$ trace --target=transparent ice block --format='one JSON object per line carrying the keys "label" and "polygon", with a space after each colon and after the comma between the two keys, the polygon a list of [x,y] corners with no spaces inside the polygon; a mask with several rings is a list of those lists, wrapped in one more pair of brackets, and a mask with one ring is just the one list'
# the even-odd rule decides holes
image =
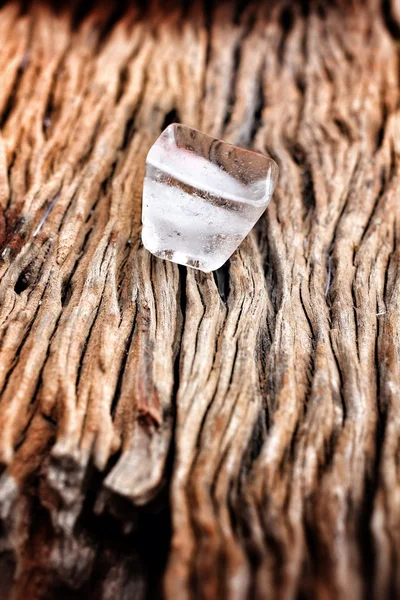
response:
{"label": "transparent ice block", "polygon": [[278,174],[278,167],[273,160],[260,154],[239,148],[181,124],[173,124],[167,127],[151,148],[147,156],[143,195],[142,222],[142,240],[145,248],[158,257],[208,272],[217,269],[225,263],[249,232],[267,207],[274,190]]}

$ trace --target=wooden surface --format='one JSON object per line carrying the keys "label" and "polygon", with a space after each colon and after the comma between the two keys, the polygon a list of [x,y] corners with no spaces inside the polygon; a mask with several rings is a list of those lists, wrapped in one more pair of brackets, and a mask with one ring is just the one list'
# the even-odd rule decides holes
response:
{"label": "wooden surface", "polygon": [[[287,2],[157,4],[138,8],[109,3],[67,3],[56,11],[50,4],[9,2],[0,9],[0,256],[0,462],[0,598],[65,598],[140,599],[164,596],[168,599],[400,599],[400,246],[400,159],[399,65],[400,3],[371,1],[367,3]],[[280,181],[272,203],[252,233],[216,278],[151,257],[140,244],[141,194],[145,154],[164,126],[177,120],[227,140],[271,155],[280,165]]]}

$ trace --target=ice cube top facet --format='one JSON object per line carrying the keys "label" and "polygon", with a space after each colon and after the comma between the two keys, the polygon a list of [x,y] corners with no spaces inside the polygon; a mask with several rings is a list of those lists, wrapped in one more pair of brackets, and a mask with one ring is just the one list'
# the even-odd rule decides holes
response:
{"label": "ice cube top facet", "polygon": [[208,272],[217,269],[225,263],[249,232],[264,211],[271,198],[278,176],[278,167],[273,160],[260,154],[237,147],[181,124],[173,124],[167,127],[151,148],[147,157],[143,196],[142,220],[143,224],[142,239],[144,246],[156,256]]}

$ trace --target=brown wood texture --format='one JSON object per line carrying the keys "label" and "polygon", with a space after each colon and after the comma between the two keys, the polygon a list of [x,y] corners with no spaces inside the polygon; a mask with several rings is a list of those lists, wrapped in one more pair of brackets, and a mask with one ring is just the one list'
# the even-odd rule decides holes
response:
{"label": "brown wood texture", "polygon": [[[282,2],[197,2],[130,5],[114,3],[4,3],[0,10],[0,594],[1,598],[201,599],[400,599],[400,145],[399,72],[400,6],[399,2]],[[165,125],[177,120],[225,140],[269,154],[280,164],[280,179],[274,199],[255,229],[216,277],[153,258],[140,243],[141,195],[146,152]]]}

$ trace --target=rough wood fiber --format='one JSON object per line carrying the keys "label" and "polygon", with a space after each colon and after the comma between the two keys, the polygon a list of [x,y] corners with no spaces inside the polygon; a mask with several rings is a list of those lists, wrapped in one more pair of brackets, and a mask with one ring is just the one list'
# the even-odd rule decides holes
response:
{"label": "rough wood fiber", "polygon": [[[194,3],[131,6],[70,3],[56,10],[50,4],[9,2],[0,9],[0,387],[0,577],[2,598],[149,598],[163,594],[169,599],[261,598],[380,599],[400,597],[400,269],[400,160],[399,62],[400,4],[373,1],[346,3]],[[152,258],[140,244],[141,193],[145,154],[164,126],[175,119],[228,140],[269,154],[280,164],[280,185],[266,214],[218,278]]]}

